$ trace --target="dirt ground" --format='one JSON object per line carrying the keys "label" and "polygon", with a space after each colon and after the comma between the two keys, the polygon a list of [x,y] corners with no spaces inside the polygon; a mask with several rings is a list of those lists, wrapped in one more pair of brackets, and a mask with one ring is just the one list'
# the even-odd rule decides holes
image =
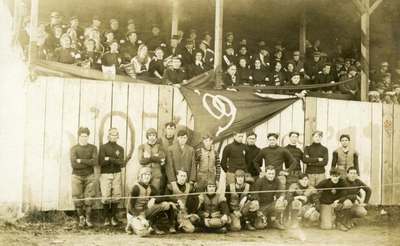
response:
{"label": "dirt ground", "polygon": [[382,208],[370,208],[368,217],[357,221],[357,227],[347,232],[343,232],[335,230],[327,231],[316,228],[304,228],[293,230],[280,231],[276,230],[262,230],[253,232],[245,231],[223,234],[202,233],[153,236],[146,238],[140,238],[134,235],[127,235],[123,230],[123,226],[116,228],[104,228],[98,220],[94,229],[78,230],[75,226],[73,219],[65,215],[53,214],[29,216],[21,220],[12,222],[3,220],[0,224],[0,245],[96,245],[133,245],[142,246],[154,245],[159,246],[164,245],[169,246],[188,245],[192,246],[225,245],[365,245],[391,245],[396,246],[400,245],[400,207],[390,207],[384,209],[387,213],[381,213]]}

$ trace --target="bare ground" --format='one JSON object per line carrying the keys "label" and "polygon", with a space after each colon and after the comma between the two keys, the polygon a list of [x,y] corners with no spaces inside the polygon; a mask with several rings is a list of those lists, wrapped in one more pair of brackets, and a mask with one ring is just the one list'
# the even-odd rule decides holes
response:
{"label": "bare ground", "polygon": [[[140,238],[134,235],[128,235],[123,232],[123,226],[116,228],[103,228],[99,221],[94,229],[77,230],[72,219],[66,215],[58,216],[49,215],[38,217],[31,216],[22,220],[11,222],[3,221],[0,225],[0,245],[82,245],[133,245],[142,246],[154,245],[158,246],[165,245],[186,245],[190,246],[205,245],[319,245],[380,245],[391,245],[396,246],[400,245],[400,208],[396,207],[386,208],[387,214],[380,214],[381,208],[370,208],[368,217],[357,221],[357,227],[347,232],[343,232],[335,230],[327,231],[316,228],[307,228],[283,231],[273,230],[264,230],[252,232],[246,231],[224,234],[202,233],[169,235],[161,236],[152,236],[148,238]],[[40,217],[43,221],[37,221]]]}

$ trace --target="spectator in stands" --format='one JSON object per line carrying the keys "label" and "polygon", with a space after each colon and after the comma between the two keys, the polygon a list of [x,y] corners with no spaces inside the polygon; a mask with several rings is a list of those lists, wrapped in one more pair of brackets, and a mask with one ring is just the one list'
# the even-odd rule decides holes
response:
{"label": "spectator in stands", "polygon": [[66,33],[71,39],[71,47],[75,48],[76,49],[81,49],[83,45],[84,35],[83,30],[79,25],[79,20],[77,16],[74,16],[70,18],[70,26],[67,30]]}
{"label": "spectator in stands", "polygon": [[190,65],[194,63],[194,44],[193,40],[187,39],[185,45],[184,49],[180,51],[180,54],[182,58],[182,63],[184,67],[188,67]]}
{"label": "spectator in stands", "polygon": [[103,44],[105,51],[109,51],[110,49],[110,47],[113,42],[117,42],[118,44],[118,40],[115,39],[114,32],[110,31],[112,30],[108,30],[104,32],[104,34],[105,40]]}
{"label": "spectator in stands", "polygon": [[270,80],[269,75],[266,69],[262,67],[262,65],[261,60],[257,59],[254,62],[254,68],[252,71],[253,84],[256,86],[265,86],[270,83]]}
{"label": "spectator in stands", "polygon": [[102,44],[101,39],[101,35],[100,31],[96,29],[92,29],[89,33],[88,31],[88,37],[87,35],[86,39],[93,39],[95,42],[95,49],[96,51],[101,53],[105,52],[105,49],[103,45]]}
{"label": "spectator in stands", "polygon": [[209,48],[207,41],[204,40],[200,42],[199,48],[203,54],[203,62],[207,70],[212,69],[214,65],[214,54],[213,50]]}
{"label": "spectator in stands", "polygon": [[252,56],[249,54],[247,46],[243,45],[242,45],[239,50],[238,57],[239,59],[243,58],[246,59],[246,63],[249,64],[252,59]]}
{"label": "spectator in stands", "polygon": [[342,76],[346,74],[346,71],[344,69],[344,59],[342,57],[338,57],[335,61],[335,66],[332,72],[333,76],[334,76],[335,82],[338,82]]}
{"label": "spectator in stands", "polygon": [[177,35],[173,35],[170,41],[170,46],[166,48],[165,54],[165,58],[168,63],[172,63],[172,58],[177,56],[181,56],[181,51],[179,47],[179,36]]}
{"label": "spectator in stands", "polygon": [[294,63],[293,61],[289,61],[287,64],[285,69],[284,70],[284,83],[285,85],[290,83],[290,80],[295,72],[296,72],[295,69]]}
{"label": "spectator in stands", "polygon": [[49,34],[44,44],[44,48],[49,58],[52,58],[54,56],[54,52],[56,49],[61,47],[60,39],[63,34],[63,30],[61,26],[62,25],[55,25]]}
{"label": "spectator in stands", "polygon": [[230,64],[232,65],[229,65],[226,71],[223,75],[223,82],[225,86],[225,88],[229,89],[231,87],[235,86],[239,86],[240,81],[237,73],[237,68],[235,64]]}
{"label": "spectator in stands", "polygon": [[96,44],[94,40],[92,39],[86,39],[84,43],[84,50],[82,53],[82,66],[87,68],[100,69],[101,61],[101,53],[96,51]]}
{"label": "spectator in stands", "polygon": [[134,69],[135,74],[138,75],[146,75],[149,70],[149,66],[151,61],[151,59],[148,54],[148,49],[146,45],[142,44],[138,47],[138,52],[136,56],[131,60],[131,63]]}
{"label": "spectator in stands", "polygon": [[122,30],[120,30],[119,25],[119,21],[116,19],[111,19],[110,22],[110,30],[113,34],[115,40],[119,43],[122,43],[125,42],[121,40],[125,40],[125,36]]}
{"label": "spectator in stands", "polygon": [[195,50],[198,46],[197,35],[197,31],[195,29],[191,29],[189,33],[189,39],[193,41],[193,46]]}
{"label": "spectator in stands", "polygon": [[202,51],[198,50],[193,54],[195,54],[194,59],[194,64],[189,65],[188,68],[188,74],[189,78],[192,78],[203,73],[207,71],[206,67],[203,62],[203,55]]}
{"label": "spectator in stands", "polygon": [[393,85],[400,85],[400,61],[398,61],[398,63],[396,67],[393,72],[392,77],[392,81]]}
{"label": "spectator in stands", "polygon": [[50,23],[45,26],[45,31],[49,34],[51,34],[53,31],[55,26],[61,26],[59,27],[63,28],[62,22],[62,18],[59,12],[53,11],[50,15]]}
{"label": "spectator in stands", "polygon": [[158,47],[166,47],[166,43],[163,39],[160,34],[160,29],[158,25],[157,24],[153,24],[152,26],[151,33],[151,37],[146,41],[146,45],[147,45],[149,50],[152,51],[153,51]]}
{"label": "spectator in stands", "polygon": [[226,39],[224,44],[223,47],[225,47],[226,50],[226,47],[232,47],[234,48],[236,44],[234,42],[234,36],[233,32],[227,32],[226,35]]}
{"label": "spectator in stands", "polygon": [[252,84],[252,72],[249,68],[247,63],[247,59],[245,57],[241,57],[240,59],[239,57],[239,62],[238,73],[239,81],[241,84],[248,85]]}
{"label": "spectator in stands", "polygon": [[372,73],[371,76],[372,88],[375,89],[377,88],[377,84],[381,83],[386,75],[388,72],[389,74],[389,63],[386,61],[385,61],[380,64],[380,68]]}
{"label": "spectator in stands", "polygon": [[306,73],[309,77],[312,82],[315,81],[316,77],[321,70],[322,70],[323,64],[322,60],[321,59],[321,53],[317,51],[313,53],[313,60],[311,61],[306,62],[305,67],[305,71]]}
{"label": "spectator in stands", "polygon": [[258,54],[254,56],[255,61],[256,60],[259,60],[261,62],[261,66],[262,66],[264,70],[269,70],[270,66],[271,66],[270,61],[270,55],[265,44],[261,43]]}
{"label": "spectator in stands", "polygon": [[293,55],[291,62],[293,63],[294,67],[294,71],[300,73],[304,73],[304,63],[302,59],[300,57],[300,51],[295,51],[294,50]]}
{"label": "spectator in stands", "polygon": [[235,55],[235,51],[233,46],[226,46],[225,49],[225,53],[222,58],[223,58],[222,65],[223,70],[225,70],[231,65],[236,65],[237,61],[237,56]]}
{"label": "spectator in stands", "polygon": [[325,179],[325,167],[328,162],[328,149],[320,143],[323,136],[323,131],[314,131],[312,134],[312,139],[313,141],[311,145],[305,147],[304,151],[303,162],[306,166],[305,167],[305,171],[309,176],[310,181],[310,185],[315,186],[320,182]]}
{"label": "spectator in stands", "polygon": [[210,33],[209,32],[205,32],[203,37],[203,41],[204,40],[206,45],[208,46],[206,47],[212,47],[212,37]]}
{"label": "spectator in stands", "polygon": [[77,62],[81,57],[79,51],[71,47],[71,41],[70,37],[66,34],[63,34],[60,39],[60,41],[61,47],[56,49],[54,52],[54,60],[61,63],[69,64],[73,64]]}
{"label": "spectator in stands", "polygon": [[282,64],[280,61],[276,61],[274,66],[274,70],[272,71],[270,75],[270,79],[269,80],[271,85],[280,86],[284,85],[285,79],[285,75],[283,70],[282,69]]}
{"label": "spectator in stands", "polygon": [[375,89],[382,95],[386,92],[391,91],[393,90],[392,85],[391,78],[391,74],[389,73],[385,73],[387,74],[382,75],[380,81],[376,81],[376,84]]}
{"label": "spectator in stands", "polygon": [[117,41],[113,41],[110,45],[110,50],[108,51],[103,54],[101,59],[102,69],[103,73],[110,75],[115,75],[118,71],[122,60],[121,59],[118,51],[119,45]]}
{"label": "spectator in stands", "polygon": [[127,22],[127,33],[132,32],[136,32],[136,27],[135,23],[133,19],[129,19]]}
{"label": "spectator in stands", "polygon": [[370,102],[374,102],[379,103],[381,102],[380,93],[377,91],[369,91],[368,96]]}
{"label": "spectator in stands", "polygon": [[133,31],[129,31],[126,36],[127,36],[127,42],[126,42],[122,45],[121,46],[121,54],[122,62],[123,64],[127,64],[137,55],[138,47],[142,42],[143,41],[139,40],[138,39],[137,33]]}
{"label": "spectator in stands", "polygon": [[341,81],[345,81],[353,79],[353,82],[351,82],[344,84],[339,85],[339,89],[341,93],[351,95],[353,99],[357,99],[359,95],[359,89],[360,77],[358,76],[358,72],[355,66],[351,66],[348,73],[343,75],[340,79]]}
{"label": "spectator in stands", "polygon": [[155,54],[152,59],[149,65],[149,72],[150,76],[158,78],[161,80],[162,80],[164,73],[165,68],[164,53],[163,51],[160,47],[155,50]]}
{"label": "spectator in stands", "polygon": [[171,85],[175,85],[186,84],[188,76],[186,70],[181,67],[182,63],[181,59],[179,57],[175,57],[173,58],[172,59],[172,66],[165,71],[164,76],[165,84]]}
{"label": "spectator in stands", "polygon": [[84,30],[84,36],[87,38],[93,38],[90,35],[90,34],[93,30],[100,31],[101,22],[99,17],[98,16],[94,16],[92,19],[92,24]]}
{"label": "spectator in stands", "polygon": [[[322,84],[335,83],[335,80],[333,75],[331,71],[331,63],[325,63],[323,66],[322,71],[318,72],[318,73],[315,77],[314,84]],[[322,91],[331,93],[331,92],[335,90],[335,88],[333,87],[330,87],[322,89]]]}
{"label": "spectator in stands", "polygon": [[275,51],[274,54],[274,58],[273,63],[276,64],[278,62],[283,63],[283,49],[282,47],[278,46]]}

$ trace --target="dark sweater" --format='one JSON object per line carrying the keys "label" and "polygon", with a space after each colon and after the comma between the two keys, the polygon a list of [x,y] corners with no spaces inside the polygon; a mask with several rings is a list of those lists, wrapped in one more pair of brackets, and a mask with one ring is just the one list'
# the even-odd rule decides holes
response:
{"label": "dark sweater", "polygon": [[346,187],[345,181],[341,179],[340,178],[338,183],[334,184],[331,180],[332,179],[325,179],[316,185],[315,189],[326,189],[328,190],[323,190],[321,191],[319,200],[321,204],[332,204],[335,200],[339,200],[339,202],[343,202],[346,198],[346,190],[342,189],[336,189],[338,188],[342,188]]}
{"label": "dark sweater", "polygon": [[[288,144],[288,145],[284,148],[288,150],[296,161],[297,162],[295,167],[294,170],[301,170],[300,162],[302,161],[304,155],[302,150],[295,145]],[[290,167],[286,165],[287,164],[285,162],[285,168],[287,169]]]}
{"label": "dark sweater", "polygon": [[245,157],[247,168],[251,175],[254,176],[258,176],[259,172],[258,168],[255,168],[254,164],[253,166],[253,161],[260,151],[260,147],[259,149],[256,145],[246,145],[246,150]]}
{"label": "dark sweater", "polygon": [[[359,179],[354,180],[356,181],[351,181],[347,178],[344,180],[346,187],[355,187],[354,189],[350,189],[346,190],[346,197],[354,202],[360,194],[360,190],[363,189],[366,193],[365,199],[364,202],[367,203],[369,202],[371,195],[371,189],[363,182]],[[361,188],[359,187],[364,186]]]}
{"label": "dark sweater", "polygon": [[[77,144],[71,148],[70,155],[71,164],[72,168],[72,174],[80,176],[86,176],[94,173],[94,169],[93,168],[97,163],[97,148],[95,145],[89,144],[85,145],[81,145]],[[80,159],[80,163],[77,162],[77,159]]]}
{"label": "dark sweater", "polygon": [[[304,152],[303,161],[306,165],[307,163],[306,173],[309,174],[320,174],[325,173],[325,166],[327,165],[328,161],[328,149],[319,143],[313,143],[310,145],[305,147]],[[323,158],[323,160],[318,162],[318,158]]]}
{"label": "dark sweater", "polygon": [[247,171],[245,156],[246,149],[246,145],[235,141],[225,146],[225,147],[223,151],[221,162],[221,166],[225,172],[234,172],[238,169],[243,169],[241,170]]}
{"label": "dark sweater", "polygon": [[269,181],[264,175],[264,177],[257,179],[257,180],[252,188],[252,191],[275,191],[277,192],[256,193],[254,193],[251,195],[254,200],[258,200],[260,205],[260,206],[267,205],[273,202],[274,198],[278,198],[283,195],[284,195],[284,192],[276,191],[279,190],[283,190],[285,189],[285,185],[283,185],[276,177],[273,181]]}
{"label": "dark sweater", "polygon": [[293,170],[296,167],[297,163],[296,161],[287,149],[284,148],[279,146],[272,146],[274,147],[268,146],[270,147],[263,148],[259,153],[254,160],[254,165],[257,170],[260,170],[260,165],[261,167],[263,158],[265,162],[265,166],[270,165],[274,166],[277,174],[282,170],[282,164],[285,163],[285,166],[289,166],[289,170]]}
{"label": "dark sweater", "polygon": [[[134,185],[131,190],[130,195],[133,198],[130,198],[128,206],[128,210],[131,215],[136,215],[141,214],[139,213],[143,211],[138,211],[135,209],[135,205],[140,195],[140,187],[139,189],[138,185]],[[151,187],[150,196],[153,196],[158,195],[158,190],[149,184],[146,185],[146,184],[139,182],[140,185],[146,189],[147,189],[149,185]],[[165,200],[161,198],[155,198],[155,203],[159,203]],[[147,209],[147,205],[146,203],[146,207]]]}
{"label": "dark sweater", "polygon": [[[114,173],[121,172],[121,167],[123,167],[125,163],[124,158],[124,151],[123,147],[114,142],[109,142],[100,146],[99,155],[99,164],[101,167],[101,173]],[[105,161],[105,157],[109,157],[109,161]]]}

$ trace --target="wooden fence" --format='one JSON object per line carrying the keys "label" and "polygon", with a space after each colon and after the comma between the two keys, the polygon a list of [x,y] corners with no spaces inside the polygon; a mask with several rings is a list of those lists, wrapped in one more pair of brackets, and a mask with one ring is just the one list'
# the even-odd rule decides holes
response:
{"label": "wooden fence", "polygon": [[[123,190],[125,195],[136,180],[136,174],[139,165],[136,152],[139,145],[145,141],[145,130],[151,127],[158,129],[161,135],[164,123],[173,120],[181,125],[193,128],[194,118],[179,90],[173,87],[145,84],[130,84],[121,82],[84,80],[47,77],[40,77],[37,81],[28,85],[26,99],[26,118],[23,185],[23,209],[56,210],[73,210],[71,195],[71,169],[69,150],[77,141],[76,133],[79,126],[87,126],[91,131],[90,142],[98,146],[106,141],[106,132],[109,127],[117,127],[120,132],[119,142],[125,149],[126,154],[133,153],[133,157],[123,170]],[[400,155],[399,150],[400,132],[393,130],[400,127],[399,106],[344,101],[325,99],[307,98],[305,104],[300,100],[269,120],[255,127],[254,131],[258,134],[257,146],[266,147],[266,136],[268,132],[280,132],[282,146],[287,144],[287,135],[291,129],[300,132],[302,141],[299,145],[309,144],[311,132],[316,128],[325,132],[323,144],[327,146],[331,158],[332,152],[338,145],[338,136],[342,133],[351,133],[353,145],[360,151],[361,177],[373,188],[372,204],[398,204],[400,199],[399,186],[395,186],[400,182]],[[233,140],[227,139],[221,143],[222,147]],[[99,176],[99,169],[95,169],[95,174]]]}

